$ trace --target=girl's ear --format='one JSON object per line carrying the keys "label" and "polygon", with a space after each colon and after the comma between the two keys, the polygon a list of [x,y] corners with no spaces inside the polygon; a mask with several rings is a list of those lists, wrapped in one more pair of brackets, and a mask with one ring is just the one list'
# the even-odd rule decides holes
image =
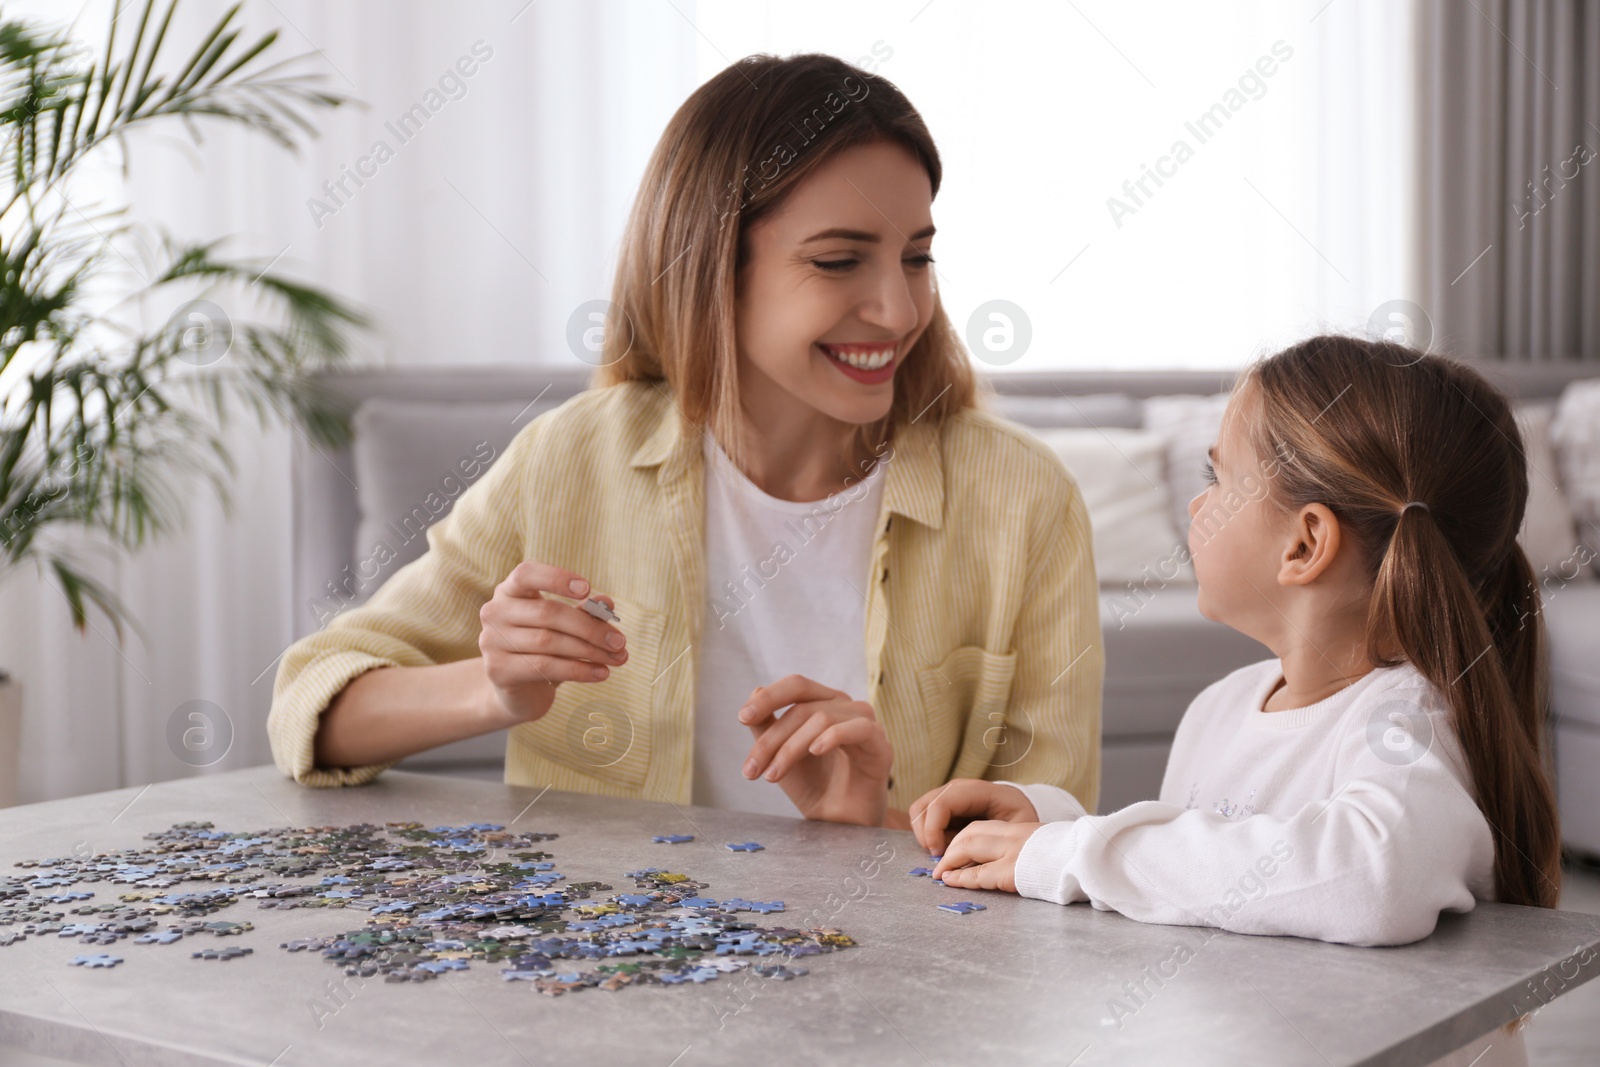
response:
{"label": "girl's ear", "polygon": [[1319,503],[1306,505],[1292,518],[1280,562],[1278,580],[1281,585],[1309,585],[1331,566],[1339,553],[1342,541],[1340,524],[1330,509]]}

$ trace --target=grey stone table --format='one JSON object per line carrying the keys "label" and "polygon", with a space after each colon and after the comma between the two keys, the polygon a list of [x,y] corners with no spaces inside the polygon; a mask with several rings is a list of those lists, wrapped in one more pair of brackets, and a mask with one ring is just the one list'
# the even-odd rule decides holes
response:
{"label": "grey stone table", "polygon": [[[225,943],[254,947],[254,955],[227,962],[192,960],[182,943],[86,950],[74,940],[33,937],[0,949],[0,1063],[56,1060],[107,1065],[580,1064],[944,1063],[1379,1065],[1421,1064],[1600,973],[1600,917],[1499,905],[1443,916],[1434,935],[1409,947],[1373,949],[1137,923],[1114,913],[935,886],[908,871],[927,861],[910,834],[391,772],[367,786],[342,790],[303,789],[266,767],[0,810],[0,873],[15,874],[14,861],[142,847],[145,834],[198,818],[225,830],[414,820],[430,825],[484,821],[561,836],[546,846],[570,881],[598,880],[627,891],[626,870],[664,863],[712,885],[711,895],[785,900],[787,912],[763,918],[763,926],[837,925],[860,946],[806,959],[810,975],[782,983],[739,972],[702,985],[646,986],[545,997],[486,963],[419,984],[350,979],[317,955],[281,951],[280,942],[357,928],[367,917],[358,910],[259,910],[248,898],[215,916],[253,921],[256,929]],[[66,966],[78,951],[113,951],[127,962],[106,971]],[[960,898],[982,901],[989,910],[961,916],[934,907]],[[652,845],[651,834],[695,834],[692,845]],[[755,839],[764,852],[731,854],[722,843]]]}

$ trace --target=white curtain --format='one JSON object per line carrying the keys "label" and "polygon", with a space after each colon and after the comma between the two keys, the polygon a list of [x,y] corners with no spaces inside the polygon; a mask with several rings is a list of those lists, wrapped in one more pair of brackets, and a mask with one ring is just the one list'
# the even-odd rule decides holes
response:
{"label": "white curtain", "polygon": [[[108,206],[125,197],[141,218],[191,240],[231,237],[223,249],[332,288],[365,307],[382,327],[365,346],[362,358],[399,364],[574,360],[563,341],[567,314],[584,300],[607,295],[620,230],[645,158],[673,109],[695,86],[693,29],[671,5],[502,0],[442,4],[411,0],[250,0],[240,19],[253,34],[280,29],[276,55],[309,54],[306,68],[324,73],[325,88],[366,102],[319,115],[320,136],[292,157],[260,137],[201,123],[204,144],[192,146],[179,125],[132,141],[126,186],[95,178],[75,195]],[[119,643],[104,618],[82,637],[71,629],[60,593],[29,570],[11,574],[0,588],[0,666],[21,681],[24,703],[20,793],[25,802],[270,762],[265,730],[275,660],[289,639],[289,430],[261,430],[242,418],[230,432],[238,467],[230,517],[197,485],[187,531],[104,570],[147,632]],[[71,2],[6,5],[6,14],[73,28],[85,42],[100,47],[111,4]],[[177,60],[229,5],[211,0],[187,0],[165,45]],[[175,713],[182,730],[220,730],[186,749],[168,737]],[[233,732],[230,750],[214,763],[221,727]]]}

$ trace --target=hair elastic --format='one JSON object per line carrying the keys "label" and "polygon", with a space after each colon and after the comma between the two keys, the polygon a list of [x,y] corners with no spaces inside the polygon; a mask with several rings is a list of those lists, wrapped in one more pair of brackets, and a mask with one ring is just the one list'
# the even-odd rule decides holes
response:
{"label": "hair elastic", "polygon": [[1404,512],[1414,506],[1420,507],[1425,511],[1431,511],[1425,502],[1419,501],[1407,501],[1400,510],[1400,514],[1404,514]]}

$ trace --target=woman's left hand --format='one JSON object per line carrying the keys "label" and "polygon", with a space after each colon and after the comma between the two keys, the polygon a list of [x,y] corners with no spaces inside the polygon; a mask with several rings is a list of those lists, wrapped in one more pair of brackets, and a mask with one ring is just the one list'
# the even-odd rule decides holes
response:
{"label": "woman's left hand", "polygon": [[932,872],[933,877],[952,887],[1016,892],[1015,871],[1017,860],[1028,839],[1043,824],[989,820],[971,823],[955,836]]}
{"label": "woman's left hand", "polygon": [[771,685],[757,688],[739,713],[739,720],[749,726],[756,739],[742,771],[748,780],[761,776],[779,784],[805,818],[876,826],[883,825],[887,812],[888,779],[893,757],[892,747],[870,704],[799,675],[790,675]]}

